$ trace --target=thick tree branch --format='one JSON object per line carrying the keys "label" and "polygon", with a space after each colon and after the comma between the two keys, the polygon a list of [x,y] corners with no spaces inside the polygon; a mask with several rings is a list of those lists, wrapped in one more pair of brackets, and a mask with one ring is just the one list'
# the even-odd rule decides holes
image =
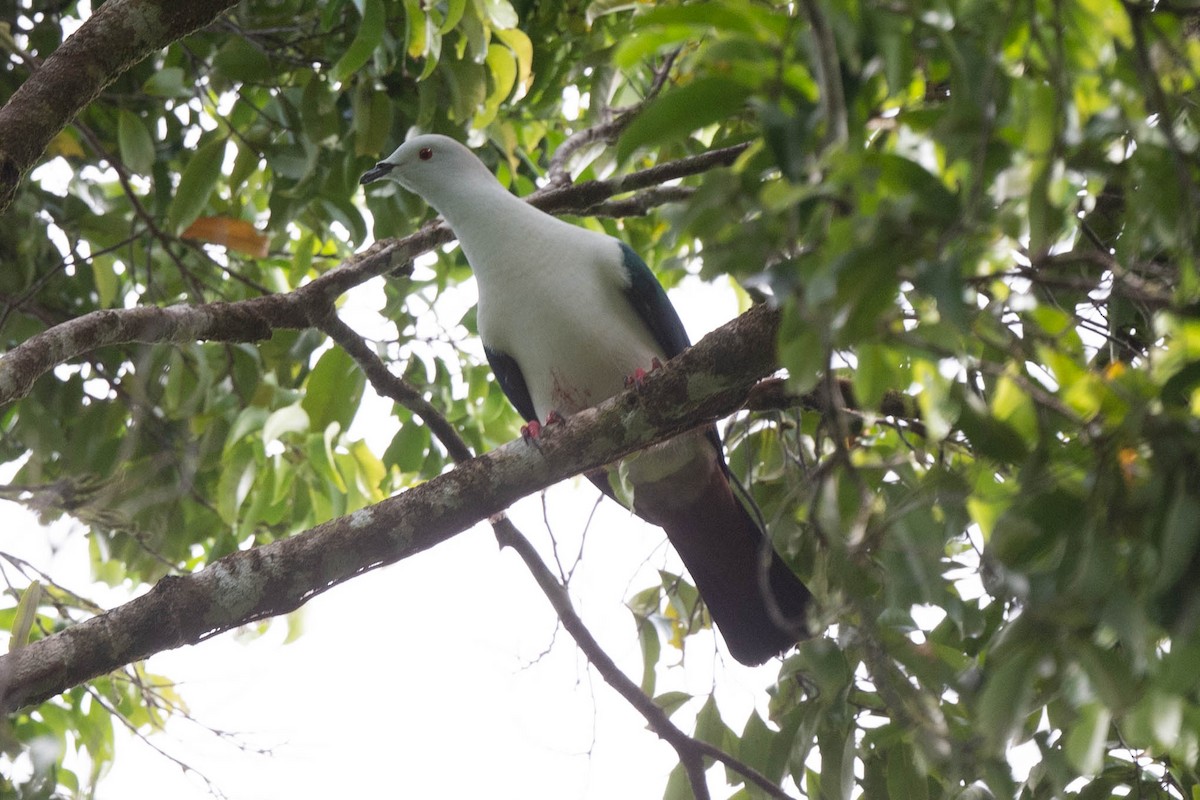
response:
{"label": "thick tree branch", "polygon": [[294,610],[316,594],[357,575],[423,551],[496,514],[516,500],[570,476],[609,463],[635,450],[712,421],[739,408],[753,383],[774,370],[779,313],[762,305],[739,317],[653,373],[642,390],[626,392],[577,415],[543,435],[536,449],[518,440],[401,494],[297,535],[223,558],[194,574],[164,578],[146,594],[111,611],[0,657],[0,713],[40,702],[75,685],[161,651],[199,642],[234,627]]}
{"label": "thick tree branch", "polygon": [[268,339],[275,328],[303,328],[311,326],[313,310],[307,302],[310,293],[295,292],[288,295],[276,295],[232,303],[215,303],[195,306],[145,307],[96,311],[54,326],[30,338],[0,358],[0,405],[26,396],[36,379],[58,365],[101,347],[121,344],[208,341],[244,342]]}
{"label": "thick tree branch", "polygon": [[748,142],[701,153],[657,165],[608,180],[587,181],[564,188],[546,188],[533,193],[527,198],[531,204],[549,213],[561,214],[580,213],[619,194],[661,185],[669,181],[702,173],[717,167],[726,167],[734,163],[738,156],[748,148]]}
{"label": "thick tree branch", "polygon": [[235,0],[108,0],[35,71],[0,110],[0,214],[10,206],[22,178],[41,156],[50,140],[122,73],[152,53],[213,21],[218,15],[236,4]]}

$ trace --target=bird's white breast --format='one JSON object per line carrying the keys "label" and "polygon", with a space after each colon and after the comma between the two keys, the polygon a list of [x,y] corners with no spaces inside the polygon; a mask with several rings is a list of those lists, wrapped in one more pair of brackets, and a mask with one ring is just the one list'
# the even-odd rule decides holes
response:
{"label": "bird's white breast", "polygon": [[653,358],[666,358],[624,294],[627,280],[619,244],[610,238],[564,224],[559,227],[528,232],[527,237],[509,237],[508,242],[520,242],[520,248],[494,244],[486,250],[464,243],[479,284],[479,332],[486,346],[514,357],[520,367],[539,418],[543,421],[552,409],[565,416],[594,405],[623,390],[625,378],[639,368],[649,369]]}

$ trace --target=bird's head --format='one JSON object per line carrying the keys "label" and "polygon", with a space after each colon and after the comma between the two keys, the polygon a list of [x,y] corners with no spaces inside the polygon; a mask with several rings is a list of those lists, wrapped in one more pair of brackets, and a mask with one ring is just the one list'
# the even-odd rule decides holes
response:
{"label": "bird's head", "polygon": [[415,136],[361,176],[360,184],[366,184],[380,180],[392,180],[429,201],[435,201],[440,187],[469,185],[472,181],[483,180],[495,183],[495,178],[466,146],[446,136],[435,134]]}

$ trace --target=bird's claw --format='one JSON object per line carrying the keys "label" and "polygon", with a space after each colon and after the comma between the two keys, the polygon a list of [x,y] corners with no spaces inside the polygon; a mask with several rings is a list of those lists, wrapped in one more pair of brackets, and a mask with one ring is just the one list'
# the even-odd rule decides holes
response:
{"label": "bird's claw", "polygon": [[632,375],[626,376],[624,384],[626,388],[636,387],[639,390],[643,388],[647,376],[652,372],[662,368],[662,362],[655,356],[651,361],[651,366],[649,371],[643,369],[639,367],[635,369]]}
{"label": "bird's claw", "polygon": [[543,425],[535,419],[526,424],[521,426],[520,431],[522,439],[529,443],[533,443],[540,438]]}
{"label": "bird's claw", "polygon": [[536,445],[542,434],[543,430],[551,425],[562,423],[565,418],[556,410],[551,410],[548,415],[544,424],[535,419],[530,421],[526,424],[521,426],[520,430],[521,438],[528,443]]}

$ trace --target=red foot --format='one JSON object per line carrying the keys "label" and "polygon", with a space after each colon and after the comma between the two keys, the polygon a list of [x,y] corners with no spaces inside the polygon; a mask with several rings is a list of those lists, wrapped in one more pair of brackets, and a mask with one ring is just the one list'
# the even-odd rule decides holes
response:
{"label": "red foot", "polygon": [[625,388],[635,387],[640,390],[644,385],[645,379],[649,373],[662,368],[662,363],[657,357],[653,357],[651,363],[651,367],[649,372],[640,368],[635,369],[632,375],[626,377],[624,382]]}
{"label": "red foot", "polygon": [[548,415],[545,423],[540,423],[536,419],[529,422],[520,428],[520,432],[523,439],[529,443],[536,443],[545,428],[555,424],[561,423],[566,420],[555,410],[551,410]]}

